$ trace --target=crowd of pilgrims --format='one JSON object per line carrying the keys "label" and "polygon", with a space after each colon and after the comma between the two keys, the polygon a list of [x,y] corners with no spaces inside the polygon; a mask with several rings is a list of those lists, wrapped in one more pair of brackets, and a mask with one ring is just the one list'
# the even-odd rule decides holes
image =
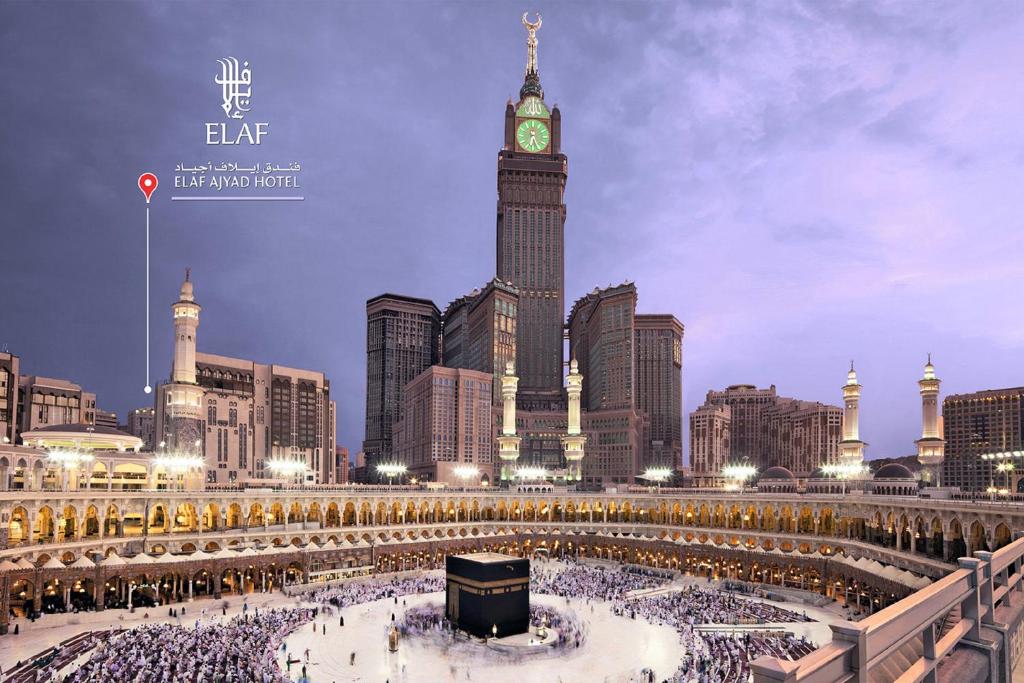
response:
{"label": "crowd of pilgrims", "polygon": [[312,601],[339,609],[353,605],[376,601],[382,599],[399,597],[410,594],[439,592],[445,590],[445,577],[438,574],[416,577],[393,578],[389,580],[381,580],[343,584],[313,591],[305,596]]}
{"label": "crowd of pilgrims", "polygon": [[668,626],[678,631],[685,653],[681,666],[669,677],[656,678],[654,672],[647,671],[644,680],[677,683],[746,683],[751,677],[749,662],[763,655],[797,659],[814,650],[814,645],[803,637],[797,638],[781,629],[758,632],[743,631],[734,633],[694,628],[699,625],[780,624],[811,621],[807,616],[768,603],[740,598],[733,593],[713,587],[687,586],[682,589],[662,592],[649,590],[668,584],[668,578],[664,572],[634,567],[625,567],[608,569],[570,562],[553,568],[534,565],[531,571],[531,591],[587,600],[602,600],[608,602],[614,614]]}
{"label": "crowd of pilgrims", "polygon": [[[677,631],[686,653],[678,670],[666,679],[645,671],[644,680],[677,683],[716,683],[720,681],[746,683],[750,678],[749,662],[764,654],[795,660],[815,649],[810,642],[779,630],[733,632],[701,630],[700,625],[773,624],[810,621],[809,617],[763,602],[740,598],[730,591],[692,585],[679,590],[655,590],[668,584],[670,577],[663,572],[634,567],[597,567],[572,561],[532,563],[530,591],[586,601],[606,601],[616,615],[668,626]],[[247,611],[227,621],[199,619],[192,628],[169,624],[142,625],[99,645],[84,664],[64,679],[68,683],[196,683],[208,681],[239,683],[284,683],[291,680],[275,660],[275,650],[293,629],[315,617],[318,608],[281,608]],[[356,582],[311,591],[302,597],[329,610],[386,599],[395,600],[410,594],[442,592],[446,586],[443,575],[428,575]],[[544,623],[559,634],[559,646],[578,647],[585,636],[585,626],[576,616],[536,605],[530,612],[534,627]],[[406,611],[399,627],[405,633],[449,630],[440,609],[414,608]]]}
{"label": "crowd of pilgrims", "polygon": [[199,620],[191,627],[168,624],[154,624],[137,627],[98,646],[86,662],[64,679],[66,683],[205,683],[210,682],[255,683],[284,683],[290,680],[281,670],[274,657],[277,645],[289,633],[312,617],[312,610],[303,608],[282,608],[248,611],[225,622]]}

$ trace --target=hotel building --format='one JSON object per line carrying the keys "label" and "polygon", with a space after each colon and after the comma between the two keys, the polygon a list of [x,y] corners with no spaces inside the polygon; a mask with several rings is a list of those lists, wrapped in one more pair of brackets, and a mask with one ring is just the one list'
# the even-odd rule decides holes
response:
{"label": "hotel building", "polygon": [[[991,486],[1003,489],[1009,481],[1013,491],[1018,488],[1012,484],[1024,473],[1024,462],[1019,454],[1024,452],[1024,387],[985,390],[971,393],[948,395],[942,403],[942,429],[945,442],[945,459],[942,465],[942,486],[960,487],[963,491],[984,491]],[[983,455],[1007,453],[1016,454],[1011,462],[1015,468],[1011,473],[995,471],[1000,458],[988,458]]]}
{"label": "hotel building", "polygon": [[156,390],[154,433],[159,437],[158,450],[199,454],[204,458],[207,483],[224,484],[274,478],[269,469],[271,461],[291,461],[304,464],[307,469],[303,479],[306,483],[328,483],[333,477],[335,462],[335,404],[330,398],[330,381],[320,372],[259,363],[249,360],[196,352],[196,338],[200,308],[194,297],[192,284],[186,275],[178,300],[173,306],[175,321],[175,349],[170,382],[159,385]]}

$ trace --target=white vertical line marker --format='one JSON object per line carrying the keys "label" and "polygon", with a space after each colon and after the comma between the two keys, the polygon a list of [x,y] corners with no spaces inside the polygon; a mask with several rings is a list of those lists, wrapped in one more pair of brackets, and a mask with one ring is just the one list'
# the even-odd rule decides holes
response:
{"label": "white vertical line marker", "polygon": [[145,289],[146,297],[146,380],[145,391],[147,394],[152,392],[150,381],[150,212],[147,200],[146,213],[146,285]]}

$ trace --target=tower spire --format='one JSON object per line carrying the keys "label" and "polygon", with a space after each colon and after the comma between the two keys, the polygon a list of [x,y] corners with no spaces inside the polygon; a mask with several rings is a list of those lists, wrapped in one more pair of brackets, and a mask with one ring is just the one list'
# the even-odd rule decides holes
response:
{"label": "tower spire", "polygon": [[520,92],[520,100],[529,95],[534,95],[543,99],[543,91],[540,84],[537,66],[537,41],[536,32],[541,28],[542,22],[541,14],[537,13],[535,22],[528,21],[528,12],[523,12],[522,23],[528,33],[527,46],[527,59],[524,82]]}

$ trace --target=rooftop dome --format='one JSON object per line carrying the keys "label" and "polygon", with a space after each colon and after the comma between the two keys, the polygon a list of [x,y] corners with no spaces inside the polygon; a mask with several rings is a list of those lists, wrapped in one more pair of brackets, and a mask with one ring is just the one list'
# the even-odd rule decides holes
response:
{"label": "rooftop dome", "polygon": [[881,467],[874,475],[873,479],[915,479],[914,474],[904,465],[897,463],[890,463]]}
{"label": "rooftop dome", "polygon": [[760,480],[795,480],[795,477],[789,469],[781,466],[774,466],[765,470],[760,477]]}
{"label": "rooftop dome", "polygon": [[103,435],[122,436],[128,438],[134,438],[131,434],[109,427],[98,425],[76,424],[62,424],[58,425],[51,425],[43,427],[37,427],[33,432],[96,434]]}

